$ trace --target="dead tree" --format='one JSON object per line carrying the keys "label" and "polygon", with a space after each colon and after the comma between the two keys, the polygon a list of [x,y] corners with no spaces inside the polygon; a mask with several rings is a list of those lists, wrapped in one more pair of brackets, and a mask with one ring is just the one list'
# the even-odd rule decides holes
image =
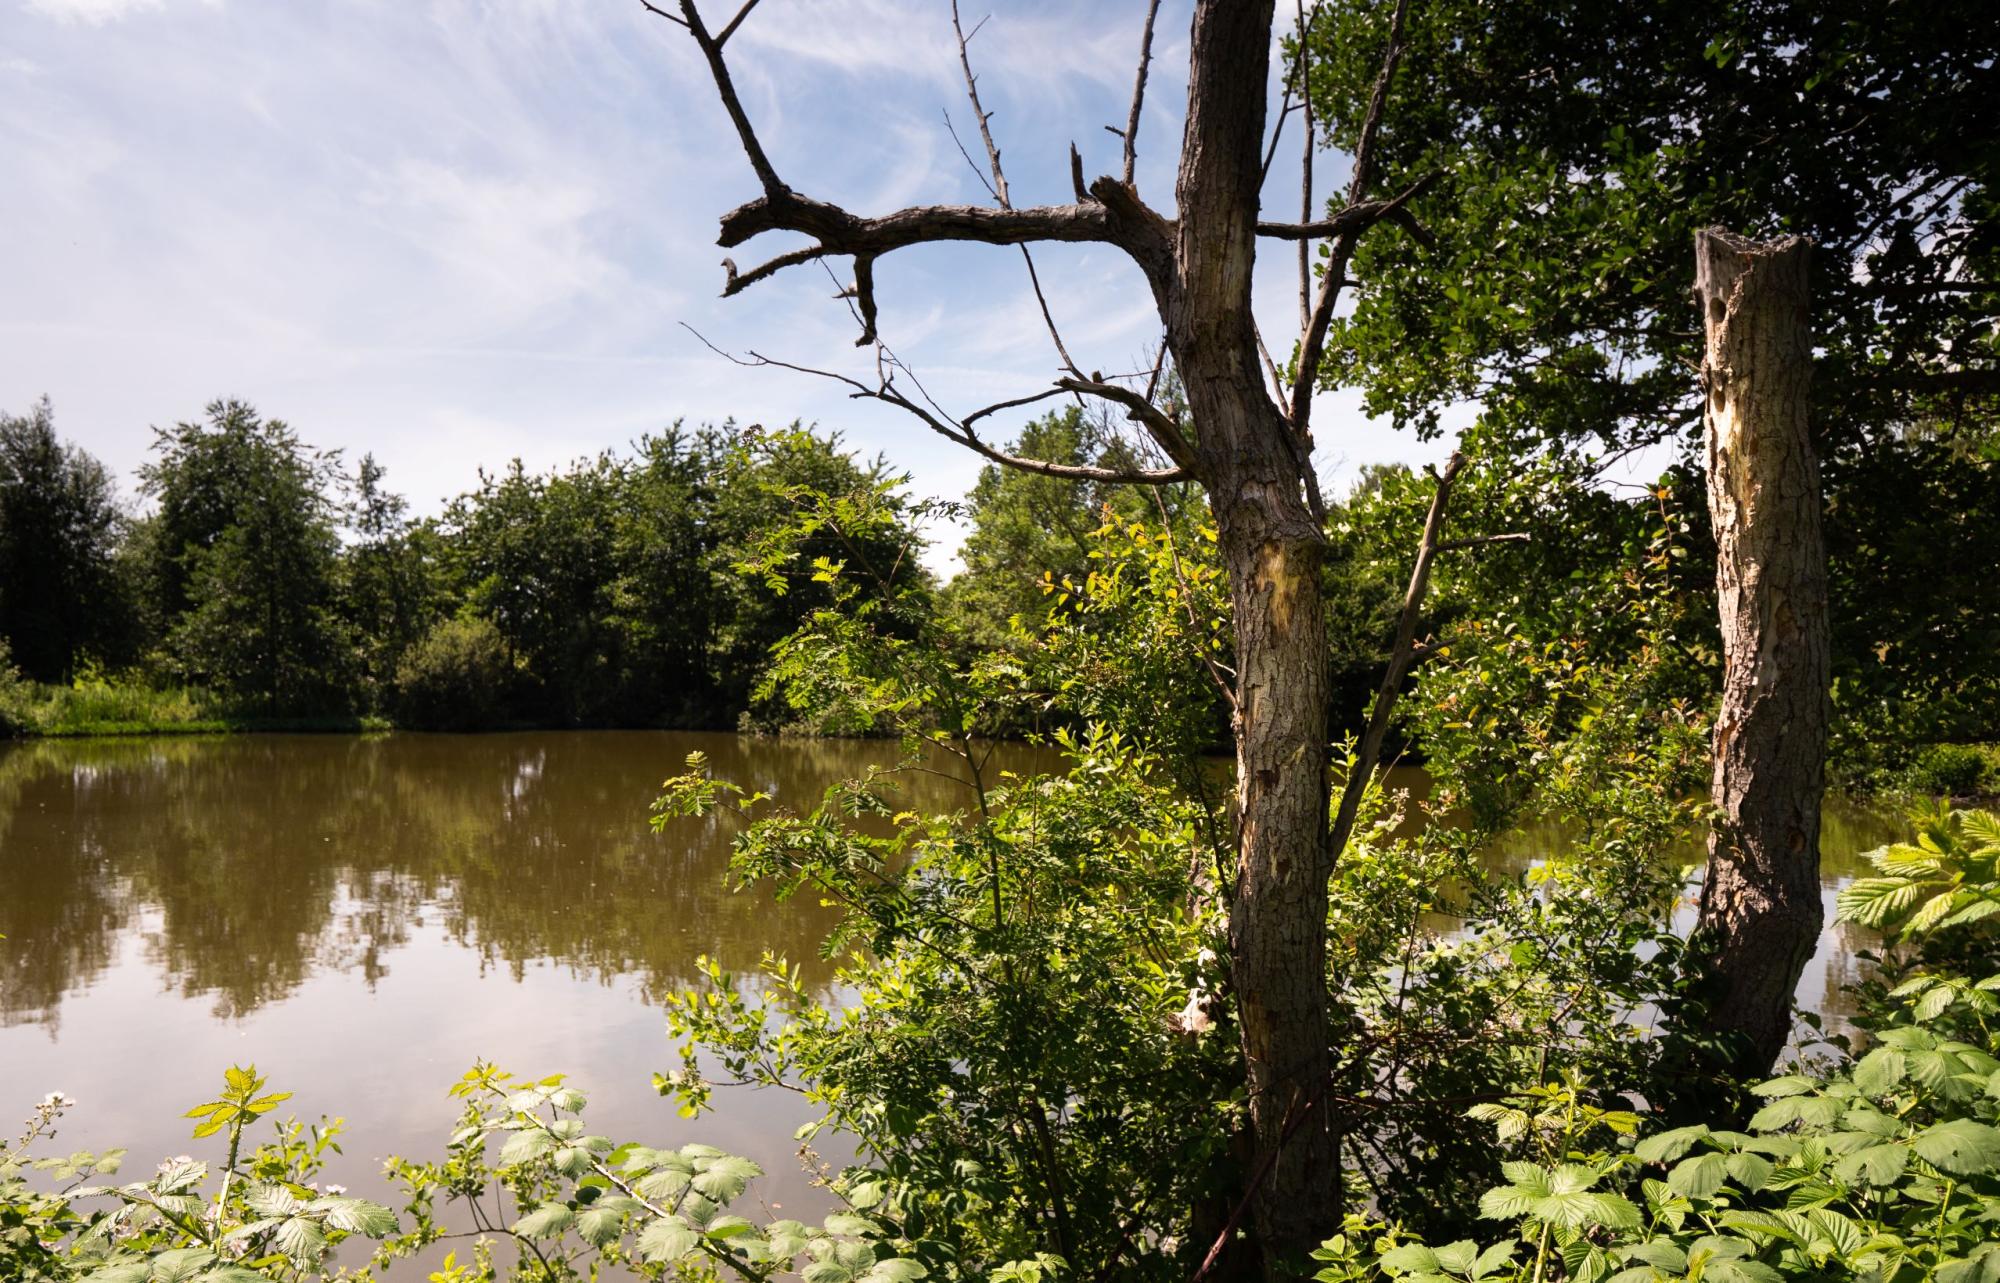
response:
{"label": "dead tree", "polygon": [[[641,4],[685,28],[699,49],[762,192],[721,218],[719,245],[733,249],[768,231],[802,234],[810,241],[746,269],[724,260],[726,296],[791,267],[841,257],[852,261],[851,301],[862,345],[876,348],[877,377],[870,381],[789,364],[788,368],[844,381],[855,395],[892,404],[989,460],[1050,475],[1155,485],[1192,478],[1207,492],[1231,589],[1236,652],[1237,874],[1230,911],[1231,963],[1256,1149],[1253,1219],[1268,1262],[1301,1258],[1336,1228],[1338,1153],[1326,1108],[1317,1108],[1330,1074],[1325,977],[1327,886],[1338,853],[1330,839],[1327,655],[1322,603],[1323,511],[1312,467],[1311,413],[1327,331],[1359,237],[1385,220],[1413,226],[1406,206],[1423,186],[1371,196],[1380,119],[1403,48],[1407,0],[1398,0],[1385,28],[1382,67],[1360,125],[1345,203],[1317,219],[1309,198],[1298,222],[1261,218],[1274,0],[1195,0],[1185,118],[1172,210],[1154,209],[1137,191],[1134,162],[1157,0],[1148,4],[1119,171],[1087,181],[1080,154],[1070,147],[1071,200],[1025,207],[1013,202],[967,57],[963,68],[988,163],[992,205],[924,205],[868,216],[792,190],[773,166],[733,83],[724,48],[758,0],[712,31],[694,0]],[[1131,384],[1080,370],[1050,323],[1061,373],[1047,388],[955,418],[939,408],[881,342],[873,267],[884,254],[942,240],[1022,247],[1050,241],[1111,245],[1135,263],[1152,294],[1191,423],[1154,404],[1159,372]],[[1170,466],[1127,472],[1010,457],[979,436],[979,421],[999,410],[1059,395],[1096,397],[1121,407],[1148,435]],[[1260,237],[1301,244],[1302,328],[1289,371],[1270,359],[1252,314],[1252,270]],[[1311,271],[1316,242],[1329,245],[1324,271]],[[751,352],[751,364],[787,365]]]}
{"label": "dead tree", "polygon": [[1712,802],[1715,809],[1696,934],[1696,953],[1708,975],[1710,1028],[1728,1044],[1725,1067],[1740,1077],[1766,1073],[1788,1040],[1793,993],[1823,923],[1819,875],[1819,833],[1829,702],[1827,574],[1818,468],[1809,428],[1808,242],[1798,237],[1760,244],[1711,228],[1696,235],[1696,292],[1706,327],[1706,356],[1702,366],[1710,512],[1718,547],[1717,580],[1724,662],[1723,700],[1714,732]]}

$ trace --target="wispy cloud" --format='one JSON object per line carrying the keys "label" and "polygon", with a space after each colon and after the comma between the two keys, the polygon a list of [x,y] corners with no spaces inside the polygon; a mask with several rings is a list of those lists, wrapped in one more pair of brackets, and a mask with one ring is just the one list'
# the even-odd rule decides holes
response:
{"label": "wispy cloud", "polygon": [[[721,345],[866,372],[850,318],[824,271],[798,269],[723,301],[715,219],[756,189],[698,55],[683,33],[624,0],[0,0],[0,171],[12,179],[0,220],[0,408],[51,393],[62,428],[125,472],[143,459],[151,424],[190,416],[215,395],[245,395],[321,444],[377,453],[423,508],[473,483],[477,464],[552,462],[612,446],[671,419],[817,420],[915,470],[922,490],[955,492],[977,473],[978,461],[886,408],[853,402],[822,381],[738,368],[712,355],[680,327],[687,323]],[[946,6],[933,0],[765,0],[728,47],[748,107],[785,178],[800,189],[874,212],[917,201],[986,199],[943,126],[948,111],[977,157]],[[1119,144],[1101,126],[1124,118],[1143,3],[1079,6],[1040,0],[998,8],[972,49],[1018,201],[1068,200],[1067,145],[1075,139],[1093,171],[1115,165]],[[885,334],[946,404],[975,407],[1045,384],[1055,360],[1014,249],[951,245],[897,253],[878,265]],[[1078,361],[1125,369],[1155,336],[1150,301],[1134,270],[1109,250],[1062,246],[1047,250],[1043,282]],[[1162,16],[1139,178],[1149,200],[1170,203],[1187,11],[1172,5]],[[1274,318],[1290,306],[1282,261],[1259,269]],[[731,250],[745,264],[771,245]]]}

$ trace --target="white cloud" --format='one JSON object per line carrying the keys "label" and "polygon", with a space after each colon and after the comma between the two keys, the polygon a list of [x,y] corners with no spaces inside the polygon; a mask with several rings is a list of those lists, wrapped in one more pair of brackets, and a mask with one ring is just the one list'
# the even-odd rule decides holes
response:
{"label": "white cloud", "polygon": [[[67,23],[79,23],[96,26],[120,20],[140,12],[162,9],[164,0],[27,0],[26,10]],[[221,0],[200,0],[205,7],[220,8]]]}
{"label": "white cloud", "polygon": [[[683,321],[723,347],[867,374],[850,316],[818,268],[798,269],[721,300],[723,253],[746,265],[787,246],[781,237],[725,251],[714,245],[719,215],[756,192],[753,178],[686,33],[621,0],[304,0],[219,6],[214,0],[0,0],[0,8],[63,21],[0,21],[0,172],[18,178],[0,220],[0,410],[50,392],[62,430],[124,472],[144,458],[151,424],[194,416],[212,396],[243,395],[319,444],[376,453],[422,509],[520,452],[533,467],[615,446],[671,420],[816,421],[916,472],[920,493],[958,493],[980,462],[893,409],[853,400],[825,381],[728,365],[679,328]],[[783,177],[803,192],[875,212],[906,203],[986,199],[939,119],[948,109],[977,159],[947,11],[932,0],[765,0],[728,46],[743,98]],[[1074,137],[1092,174],[1117,165],[1118,142],[1100,127],[1125,118],[1143,0],[1084,6],[1023,0],[996,8],[972,50],[1017,202],[1069,199],[1067,144]],[[943,404],[961,411],[1044,387],[1056,361],[1013,248],[929,245],[890,256],[877,267],[884,334]],[[1137,270],[1104,247],[1048,246],[1036,257],[1070,351],[1084,368],[1131,369],[1158,330]],[[1185,58],[1186,3],[1161,13],[1138,178],[1149,201],[1170,204]],[[1394,436],[1361,423],[1349,399],[1327,404],[1318,436],[1324,450],[1364,462],[1396,450]],[[1282,357],[1292,294],[1283,253],[1259,264],[1259,311]],[[993,426],[1011,432],[1032,409]]]}

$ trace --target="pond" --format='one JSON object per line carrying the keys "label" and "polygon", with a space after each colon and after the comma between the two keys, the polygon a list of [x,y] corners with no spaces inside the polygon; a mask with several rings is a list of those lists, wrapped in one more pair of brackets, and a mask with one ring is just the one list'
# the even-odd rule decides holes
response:
{"label": "pond", "polygon": [[[376,1176],[384,1155],[439,1156],[456,1113],[445,1089],[478,1057],[536,1076],[561,1071],[590,1094],[592,1130],[658,1145],[701,1139],[764,1164],[763,1199],[809,1214],[819,1207],[796,1162],[794,1132],[812,1113],[788,1093],[719,1093],[717,1113],[685,1121],[650,1089],[650,1073],[676,1064],[657,999],[690,981],[698,955],[749,972],[767,949],[790,957],[819,986],[832,978],[816,947],[832,918],[807,895],[781,903],[725,887],[729,824],[684,822],[652,834],[648,804],[693,749],[708,753],[718,775],[806,805],[833,781],[895,759],[892,743],[776,740],[665,732],[533,733],[485,736],[297,736],[45,742],[0,747],[0,1108],[21,1114],[50,1089],[81,1100],[58,1139],[60,1148],[131,1147],[131,1172],[194,1147],[181,1111],[212,1096],[225,1065],[255,1062],[302,1117],[347,1116],[347,1148],[327,1177],[369,1197],[386,1194]],[[1825,836],[1827,895],[1859,869],[1858,854],[1896,836],[1899,823],[1857,808],[1829,805]],[[1819,1009],[1852,976],[1857,936],[1829,931],[1801,984],[1801,1000]],[[1518,832],[1491,853],[1496,866],[1516,869],[1563,842],[1557,826]],[[949,782],[921,775],[908,780],[914,806],[958,806]],[[1053,767],[1053,754],[1003,745],[997,765],[1019,770]]]}

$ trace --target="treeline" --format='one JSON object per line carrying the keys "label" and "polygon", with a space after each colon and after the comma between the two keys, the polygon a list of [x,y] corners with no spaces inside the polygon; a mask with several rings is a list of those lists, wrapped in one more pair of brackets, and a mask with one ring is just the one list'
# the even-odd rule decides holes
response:
{"label": "treeline", "polygon": [[[834,435],[677,426],[544,475],[511,463],[433,517],[414,519],[372,456],[354,465],[240,401],[216,401],[202,419],[160,429],[140,477],[141,512],[123,504],[101,463],[59,437],[46,399],[22,417],[0,417],[0,639],[21,679],[49,687],[105,686],[199,692],[199,705],[241,721],[384,717],[411,727],[463,728],[508,725],[731,726],[752,704],[756,675],[771,646],[827,601],[825,587],[803,573],[781,593],[736,571],[764,531],[782,522],[799,490],[841,492],[880,479],[884,465],[858,460]],[[906,578],[924,573],[899,547],[882,557]]]}
{"label": "treeline", "polygon": [[[159,430],[134,503],[122,502],[102,464],[60,438],[48,402],[0,419],[0,641],[23,680],[8,697],[0,662],[0,731],[173,724],[385,721],[412,728],[468,729],[514,725],[732,727],[792,724],[800,713],[760,689],[775,645],[836,599],[816,560],[878,569],[964,654],[1045,650],[1050,619],[1092,573],[1141,574],[1116,556],[1117,530],[1151,530],[1179,540],[1158,573],[1193,574],[1207,555],[1205,501],[1194,487],[1120,488],[989,467],[960,503],[912,504],[884,460],[858,458],[835,433],[679,426],[542,475],[512,463],[431,517],[415,519],[372,457],[349,463],[239,401],[216,402],[203,419]],[[1831,572],[1836,759],[1848,779],[1906,777],[1926,791],[1971,794],[2000,786],[1994,755],[1962,746],[2000,740],[2000,578],[1990,574],[1993,533],[2000,528],[2000,459],[1993,450],[1916,432],[1828,466],[1826,518]],[[1432,636],[1467,618],[1507,620],[1511,645],[1587,631],[1611,660],[1642,637],[1601,619],[1603,599],[1671,529],[1673,609],[1689,660],[1675,691],[1702,706],[1716,689],[1712,554],[1698,465],[1684,460],[1638,497],[1596,483],[1590,460],[1472,434],[1464,444],[1480,462],[1460,483],[1459,510],[1469,526],[1524,537],[1440,562],[1422,629]],[[1379,467],[1329,504],[1325,589],[1333,724],[1352,731],[1382,675],[1430,485],[1405,467]],[[1072,464],[1129,467],[1131,447],[1119,421],[1070,408],[1031,421],[1010,445],[1020,454]],[[824,520],[774,562],[767,543],[821,498],[867,495],[888,514],[882,523]],[[963,520],[962,570],[941,584],[921,564],[925,519],[944,513]],[[1212,748],[1228,743],[1227,703],[1205,676],[1188,687]]]}

